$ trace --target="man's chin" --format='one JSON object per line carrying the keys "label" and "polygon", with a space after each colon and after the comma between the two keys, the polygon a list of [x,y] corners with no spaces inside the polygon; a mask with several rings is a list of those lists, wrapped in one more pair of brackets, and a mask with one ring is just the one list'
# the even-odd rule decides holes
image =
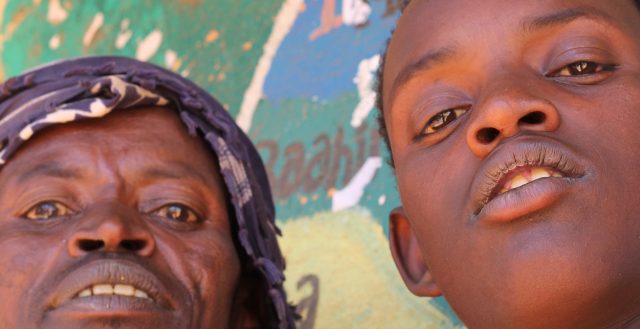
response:
{"label": "man's chin", "polygon": [[[179,314],[175,311],[168,310],[140,304],[137,305],[123,302],[113,304],[113,309],[108,310],[109,305],[98,301],[74,305],[69,305],[50,311],[43,317],[38,329],[61,328],[69,329],[80,328],[117,328],[121,329],[130,328],[134,329],[147,328],[159,329],[168,328],[189,328],[189,317],[183,314]],[[131,307],[125,310],[126,305]]]}

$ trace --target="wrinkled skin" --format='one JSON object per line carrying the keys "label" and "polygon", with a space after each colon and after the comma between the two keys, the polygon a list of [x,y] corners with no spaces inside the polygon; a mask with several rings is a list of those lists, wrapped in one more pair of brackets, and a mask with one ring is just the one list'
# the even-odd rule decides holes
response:
{"label": "wrinkled skin", "polygon": [[[408,289],[420,296],[445,296],[468,328],[640,328],[640,192],[640,83],[640,14],[631,0],[543,0],[539,1],[413,0],[400,19],[387,55],[383,81],[384,117],[388,130],[402,206],[390,214],[391,250]],[[529,172],[535,168],[552,169],[559,177],[547,177],[501,192],[505,182],[517,172]]]}
{"label": "wrinkled skin", "polygon": [[[34,137],[0,170],[0,296],[0,328],[230,328],[240,274],[240,265],[232,239],[223,184],[211,152],[200,139],[189,135],[175,113],[161,107],[117,112],[104,118],[52,127]],[[154,301],[131,297],[106,297],[74,298],[84,287],[109,280],[144,287]]]}

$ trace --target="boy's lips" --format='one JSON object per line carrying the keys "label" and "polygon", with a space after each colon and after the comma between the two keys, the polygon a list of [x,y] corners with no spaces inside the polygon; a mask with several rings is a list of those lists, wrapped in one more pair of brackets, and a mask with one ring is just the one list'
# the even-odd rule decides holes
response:
{"label": "boy's lips", "polygon": [[553,143],[525,137],[513,141],[500,147],[484,166],[486,169],[475,179],[472,190],[474,197],[474,216],[476,220],[491,221],[507,221],[516,219],[549,206],[563,194],[576,180],[585,175],[585,169],[571,152]]}

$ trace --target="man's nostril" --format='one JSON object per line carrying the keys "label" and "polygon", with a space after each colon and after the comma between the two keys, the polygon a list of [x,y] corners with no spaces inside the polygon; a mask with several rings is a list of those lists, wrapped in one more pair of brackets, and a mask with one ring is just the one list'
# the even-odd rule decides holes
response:
{"label": "man's nostril", "polygon": [[485,144],[489,144],[493,142],[499,135],[500,134],[499,130],[498,130],[494,128],[481,128],[476,134],[476,138],[480,143]]}
{"label": "man's nostril", "polygon": [[521,123],[528,124],[538,124],[543,123],[546,119],[546,117],[545,113],[539,111],[535,111],[530,113],[529,113],[521,118],[520,118],[519,122]]}
{"label": "man's nostril", "polygon": [[77,242],[79,248],[84,251],[87,252],[94,251],[102,249],[105,245],[103,241],[99,240],[95,240],[85,239],[86,240],[81,240]]}
{"label": "man's nostril", "polygon": [[141,240],[125,240],[121,242],[121,247],[126,250],[129,251],[139,251],[143,249],[146,245],[145,241]]}

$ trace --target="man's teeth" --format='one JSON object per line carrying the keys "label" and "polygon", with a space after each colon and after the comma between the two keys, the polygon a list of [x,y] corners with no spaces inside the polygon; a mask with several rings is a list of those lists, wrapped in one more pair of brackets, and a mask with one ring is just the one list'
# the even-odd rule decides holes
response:
{"label": "man's teeth", "polygon": [[519,187],[538,179],[550,177],[564,177],[560,173],[552,169],[536,167],[537,168],[532,168],[522,172],[516,175],[504,183],[499,193],[500,194]]}
{"label": "man's teeth", "polygon": [[96,284],[79,292],[77,296],[78,298],[101,295],[117,295],[150,299],[147,292],[136,288],[134,286],[123,284],[117,284],[113,285],[109,284]]}

